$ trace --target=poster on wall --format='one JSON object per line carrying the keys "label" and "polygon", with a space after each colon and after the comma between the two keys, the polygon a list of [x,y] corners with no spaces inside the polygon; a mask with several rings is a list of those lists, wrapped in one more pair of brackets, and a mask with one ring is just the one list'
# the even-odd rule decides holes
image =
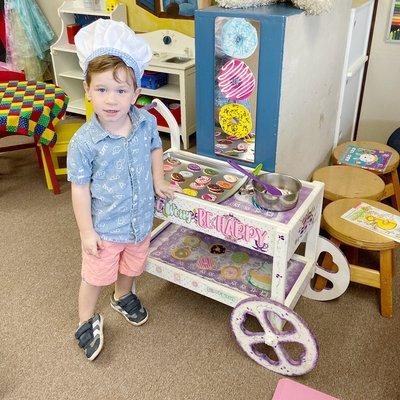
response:
{"label": "poster on wall", "polygon": [[387,33],[386,38],[387,41],[390,42],[400,43],[400,0],[393,0],[391,9],[390,14]]}
{"label": "poster on wall", "polygon": [[206,8],[211,5],[211,0],[136,0],[136,4],[150,12],[156,16],[160,18],[185,19],[194,19],[194,12],[198,9]]}

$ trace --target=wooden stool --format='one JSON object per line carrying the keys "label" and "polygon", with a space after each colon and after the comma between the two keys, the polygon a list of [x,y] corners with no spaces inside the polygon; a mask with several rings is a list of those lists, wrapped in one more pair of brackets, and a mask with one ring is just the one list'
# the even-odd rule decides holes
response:
{"label": "wooden stool", "polygon": [[324,198],[330,201],[333,201],[344,198],[362,198],[374,200],[380,200],[384,193],[385,187],[385,183],[380,177],[369,171],[360,168],[347,166],[341,166],[327,166],[314,171],[312,178],[313,181],[320,181],[325,184],[324,193]]}
{"label": "wooden stool", "polygon": [[381,314],[385,317],[392,317],[393,312],[392,289],[392,279],[394,271],[393,258],[394,255],[393,250],[400,246],[400,244],[383,236],[345,220],[341,218],[344,213],[361,202],[367,203],[375,207],[396,215],[400,215],[400,212],[391,207],[373,200],[357,199],[342,199],[333,202],[327,205],[323,212],[323,220],[325,229],[331,237],[331,241],[337,245],[345,244],[355,248],[379,252],[380,260],[380,265],[378,270],[372,268],[362,267],[358,265],[350,264],[351,281],[374,287],[380,289],[381,308]]}
{"label": "wooden stool", "polygon": [[365,141],[353,141],[349,142],[345,142],[336,147],[333,151],[332,156],[332,163],[336,164],[341,155],[346,149],[349,144],[357,145],[357,146],[371,149],[375,149],[392,152],[392,156],[388,164],[382,173],[375,172],[382,177],[386,184],[385,190],[382,199],[391,198],[392,206],[398,210],[400,206],[400,187],[397,169],[399,164],[399,153],[391,147],[381,143]]}
{"label": "wooden stool", "polygon": [[[67,175],[67,168],[60,168],[58,160],[58,157],[65,156],[67,155],[67,151],[70,140],[76,131],[82,126],[84,122],[74,122],[60,121],[55,128],[57,136],[57,141],[55,145],[50,149],[50,155],[52,159],[56,176],[63,175]],[[46,183],[49,190],[53,190],[53,186],[51,181],[51,177],[50,173],[43,150],[43,146],[40,146],[41,151],[41,155],[44,168]]]}

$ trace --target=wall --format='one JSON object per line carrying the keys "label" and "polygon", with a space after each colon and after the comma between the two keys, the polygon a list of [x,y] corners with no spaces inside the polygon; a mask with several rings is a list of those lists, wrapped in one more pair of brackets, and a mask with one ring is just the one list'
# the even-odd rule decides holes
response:
{"label": "wall", "polygon": [[[193,20],[175,19],[158,18],[136,5],[135,0],[120,0],[121,3],[125,3],[127,5],[128,17],[128,24],[133,30],[143,32],[152,31],[162,29],[169,29],[178,31],[193,37],[194,35],[194,24]],[[57,11],[57,10],[62,4],[64,0],[36,0],[56,34],[58,36],[61,30],[61,25]]]}
{"label": "wall", "polygon": [[378,5],[370,57],[359,125],[357,136],[357,140],[370,140],[385,143],[390,135],[396,128],[400,127],[400,108],[399,104],[400,72],[400,44],[387,43],[384,41],[388,24],[392,1],[386,0],[382,1],[378,1]]}
{"label": "wall", "polygon": [[286,25],[284,58],[282,71],[282,83],[280,105],[279,127],[275,170],[304,179],[308,179],[316,168],[328,163],[335,136],[335,130],[339,103],[339,99],[351,4],[350,0],[335,1],[332,12],[318,16],[309,16],[304,13],[288,18]]}
{"label": "wall", "polygon": [[46,17],[50,24],[56,35],[59,36],[61,29],[61,22],[58,15],[57,11],[59,7],[63,4],[64,0],[36,0],[37,3]]}

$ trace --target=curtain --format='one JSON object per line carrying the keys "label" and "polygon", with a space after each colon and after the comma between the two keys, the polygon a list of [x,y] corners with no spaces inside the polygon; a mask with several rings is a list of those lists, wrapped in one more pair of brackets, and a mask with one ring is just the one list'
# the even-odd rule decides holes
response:
{"label": "curtain", "polygon": [[6,44],[7,59],[7,63],[11,64],[14,69],[19,70],[24,70],[27,79],[40,80],[50,61],[49,54],[49,49],[55,35],[44,15],[37,4],[35,0],[4,0],[4,4],[7,46]]}

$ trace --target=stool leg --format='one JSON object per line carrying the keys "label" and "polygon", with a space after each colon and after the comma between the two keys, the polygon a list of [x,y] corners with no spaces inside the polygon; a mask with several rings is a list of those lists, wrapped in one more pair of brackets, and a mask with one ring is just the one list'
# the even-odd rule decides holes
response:
{"label": "stool leg", "polygon": [[[325,255],[321,266],[325,269],[329,271],[333,271],[334,267],[332,255],[328,253]],[[327,279],[326,278],[319,275],[317,275],[315,282],[314,288],[316,291],[320,291],[324,289],[325,288],[327,283]],[[332,237],[330,237],[330,241],[339,247],[340,247],[341,242],[338,240]]]}
{"label": "stool leg", "polygon": [[346,256],[347,256],[349,263],[356,265],[358,264],[358,249],[354,247],[351,246],[347,248]]}
{"label": "stool leg", "polygon": [[395,209],[399,210],[400,202],[400,186],[398,174],[397,169],[396,169],[391,172],[391,179],[393,186],[394,194],[392,197],[392,205]]}
{"label": "stool leg", "polygon": [[380,252],[380,287],[381,309],[381,313],[383,317],[391,318],[393,314],[393,306],[392,301],[393,297],[392,288],[392,264],[393,250],[385,250]]}
{"label": "stool leg", "polygon": [[58,194],[60,193],[60,189],[58,181],[56,176],[54,167],[51,155],[48,146],[45,145],[41,147],[44,153],[45,159],[45,160],[49,173],[51,181],[53,188],[53,192],[54,194]]}
{"label": "stool leg", "polygon": [[395,257],[395,253],[396,252],[392,251],[392,278],[394,278],[395,274],[395,267],[396,263],[395,260],[396,262]]}

